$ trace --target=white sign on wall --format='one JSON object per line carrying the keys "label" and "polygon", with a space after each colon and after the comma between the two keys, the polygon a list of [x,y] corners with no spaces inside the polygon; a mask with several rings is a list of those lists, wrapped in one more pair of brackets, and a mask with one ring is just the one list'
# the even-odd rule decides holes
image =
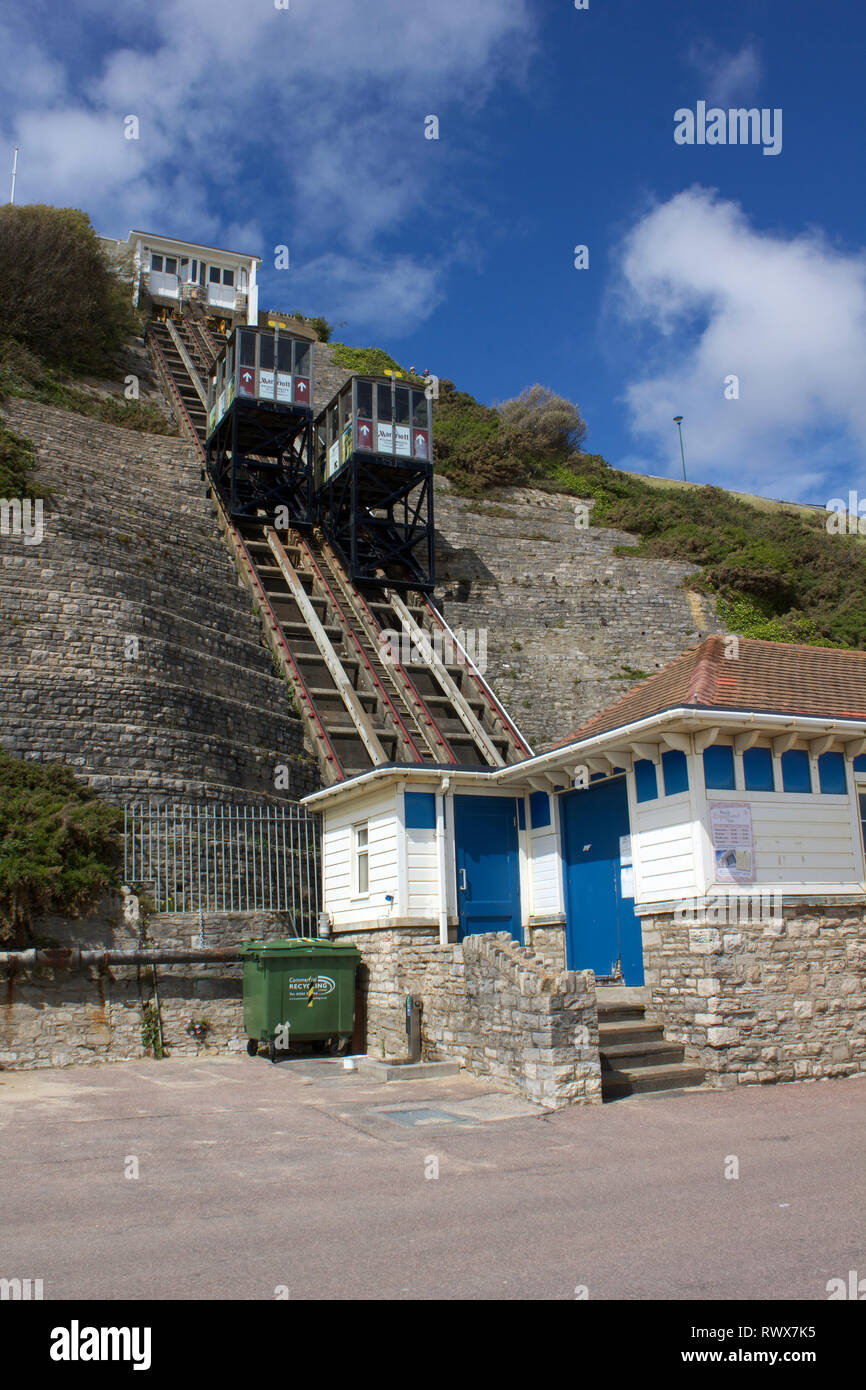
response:
{"label": "white sign on wall", "polygon": [[377,421],[377,451],[381,453],[393,453],[393,427],[389,424],[384,424]]}
{"label": "white sign on wall", "polygon": [[400,456],[410,457],[412,450],[412,438],[410,426],[399,425],[395,425],[395,453]]}
{"label": "white sign on wall", "polygon": [[717,882],[753,882],[755,878],[755,862],[751,806],[747,803],[723,802],[711,802],[710,807],[710,823]]}

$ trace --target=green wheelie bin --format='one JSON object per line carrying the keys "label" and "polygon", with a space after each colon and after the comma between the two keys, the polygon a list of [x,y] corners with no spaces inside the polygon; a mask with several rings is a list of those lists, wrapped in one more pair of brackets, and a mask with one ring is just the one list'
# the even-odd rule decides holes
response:
{"label": "green wheelie bin", "polygon": [[328,1043],[333,1056],[347,1053],[354,1027],[355,981],[360,954],[353,944],[313,937],[247,941],[242,945],[244,1025],[249,1055],[256,1055],[260,1044],[266,1045],[272,1063],[279,1048],[285,1051],[292,1042],[310,1041]]}

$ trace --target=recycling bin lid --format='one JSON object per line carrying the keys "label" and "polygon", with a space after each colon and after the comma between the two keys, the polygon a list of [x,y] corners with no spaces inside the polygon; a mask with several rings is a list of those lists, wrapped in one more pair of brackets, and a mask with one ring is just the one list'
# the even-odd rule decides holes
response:
{"label": "recycling bin lid", "polygon": [[293,953],[309,954],[314,953],[350,953],[360,956],[357,948],[353,943],[336,941],[330,938],[293,937],[261,940],[249,940],[244,942],[239,949],[241,955],[257,956],[262,955],[279,955]]}

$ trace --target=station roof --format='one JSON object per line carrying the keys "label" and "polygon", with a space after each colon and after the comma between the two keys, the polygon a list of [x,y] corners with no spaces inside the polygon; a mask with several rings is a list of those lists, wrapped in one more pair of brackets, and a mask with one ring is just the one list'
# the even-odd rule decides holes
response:
{"label": "station roof", "polygon": [[619,699],[552,746],[561,748],[678,708],[797,715],[805,717],[866,720],[866,652],[728,637],[717,634],[709,637],[624,694]]}
{"label": "station roof", "polygon": [[204,251],[232,257],[236,259],[251,261],[261,264],[261,257],[254,255],[224,248],[215,247],[202,243],[195,243],[169,237],[162,234],[150,233],[137,229],[132,229],[129,234],[129,242],[136,238],[177,248],[189,249],[195,251]]}

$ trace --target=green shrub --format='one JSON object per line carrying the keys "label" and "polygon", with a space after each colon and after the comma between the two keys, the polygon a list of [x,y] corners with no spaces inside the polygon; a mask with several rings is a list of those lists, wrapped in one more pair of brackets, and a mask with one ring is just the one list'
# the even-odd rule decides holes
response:
{"label": "green shrub", "polygon": [[10,431],[0,421],[0,497],[5,499],[41,495],[35,486],[32,476],[35,466],[35,451],[31,441]]}
{"label": "green shrub", "polygon": [[0,337],[12,337],[47,363],[68,371],[99,371],[135,332],[135,319],[129,300],[129,290],[112,272],[88,215],[79,210],[35,204],[19,206],[8,204],[0,208]]}
{"label": "green shrub", "polygon": [[0,940],[22,943],[28,938],[32,915],[49,911],[75,916],[91,908],[104,889],[118,882],[116,866],[122,811],[100,800],[89,788],[78,782],[68,769],[55,765],[19,761],[0,748]]}

